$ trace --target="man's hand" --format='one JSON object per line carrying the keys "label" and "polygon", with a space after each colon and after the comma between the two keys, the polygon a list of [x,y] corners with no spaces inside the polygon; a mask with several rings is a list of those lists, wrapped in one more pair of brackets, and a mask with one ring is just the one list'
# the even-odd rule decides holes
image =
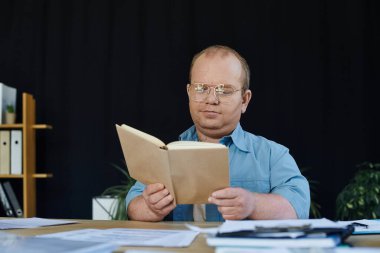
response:
{"label": "man's hand", "polygon": [[156,183],[154,184],[150,184],[146,186],[141,196],[137,197],[133,200],[131,202],[128,208],[128,215],[131,219],[135,220],[146,221],[160,221],[167,215],[175,208],[174,199],[173,197],[165,187],[162,183]]}
{"label": "man's hand", "polygon": [[146,204],[147,204],[148,208],[159,217],[163,219],[166,215],[170,213],[170,212],[175,206],[173,202],[174,198],[173,197],[163,184],[159,183],[155,183],[157,184],[153,184],[147,185],[142,195]]}
{"label": "man's hand", "polygon": [[234,188],[230,187],[220,190],[216,191],[212,193],[208,200],[209,202],[218,206],[218,210],[222,215],[225,220],[238,220],[245,219],[253,213],[255,206],[255,193],[253,193],[241,188]]}
{"label": "man's hand", "polygon": [[222,215],[224,219],[228,220],[255,219],[259,220],[282,219],[297,219],[297,215],[294,209],[288,200],[278,194],[266,193],[259,193],[251,192],[241,188],[229,187],[212,193],[208,200],[209,202],[218,206],[218,210]]}

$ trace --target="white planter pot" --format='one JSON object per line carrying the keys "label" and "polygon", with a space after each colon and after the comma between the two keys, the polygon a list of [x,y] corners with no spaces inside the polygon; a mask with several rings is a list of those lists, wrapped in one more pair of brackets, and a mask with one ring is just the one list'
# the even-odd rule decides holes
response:
{"label": "white planter pot", "polygon": [[92,199],[92,219],[95,220],[111,220],[112,218],[110,214],[113,210],[116,204],[118,198],[114,198],[109,196],[97,196]]}

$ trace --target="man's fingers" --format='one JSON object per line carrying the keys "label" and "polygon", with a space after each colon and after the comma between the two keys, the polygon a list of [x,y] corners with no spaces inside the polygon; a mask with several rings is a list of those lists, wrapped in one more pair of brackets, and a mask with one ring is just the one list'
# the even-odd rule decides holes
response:
{"label": "man's fingers", "polygon": [[150,195],[148,198],[149,203],[152,205],[156,204],[157,203],[167,196],[170,195],[169,191],[167,189],[163,189],[163,190],[156,192],[155,193]]}
{"label": "man's fingers", "polygon": [[220,199],[211,197],[210,196],[208,200],[210,204],[211,203],[214,204],[218,206],[229,207],[236,206],[237,203],[235,199],[230,199],[226,198]]}
{"label": "man's fingers", "polygon": [[147,194],[150,195],[156,192],[163,190],[166,187],[163,184],[159,183],[154,183],[156,184],[151,184],[147,185],[144,191],[146,191]]}
{"label": "man's fingers", "polygon": [[227,188],[213,192],[211,195],[211,197],[219,199],[230,199],[234,198],[238,196],[240,192],[240,188],[235,188],[229,187]]}
{"label": "man's fingers", "polygon": [[159,210],[163,209],[168,206],[172,204],[173,203],[173,199],[175,199],[170,194],[166,196],[159,201],[154,204],[153,205],[153,206],[155,210]]}

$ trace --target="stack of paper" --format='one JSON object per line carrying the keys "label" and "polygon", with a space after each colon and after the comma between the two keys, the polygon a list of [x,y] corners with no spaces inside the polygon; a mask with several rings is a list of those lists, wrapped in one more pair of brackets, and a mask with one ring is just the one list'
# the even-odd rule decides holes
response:
{"label": "stack of paper", "polygon": [[188,247],[199,233],[197,232],[185,230],[169,230],[147,229],[136,229],[116,228],[111,229],[85,229],[63,232],[49,234],[37,236],[41,238],[52,238],[68,240],[74,240],[92,242],[110,242],[110,243],[122,246],[148,246],[171,247]]}
{"label": "stack of paper", "polygon": [[329,248],[334,247],[341,243],[344,238],[354,230],[352,228],[326,219],[308,219],[306,220],[269,220],[259,221],[255,220],[243,221],[227,221],[223,223],[215,236],[211,236],[207,238],[207,245],[219,247],[223,246],[228,247],[238,246],[243,247],[276,247],[299,248],[307,248],[311,247],[324,248]]}
{"label": "stack of paper", "polygon": [[79,241],[70,241],[51,238],[46,238],[26,237],[18,236],[11,234],[0,232],[0,248],[2,253],[48,253],[52,252],[57,253],[62,253],[66,252],[75,253],[110,253],[118,248],[118,246],[113,244],[105,243],[99,243]]}
{"label": "stack of paper", "polygon": [[366,219],[362,219],[360,220],[342,221],[338,221],[339,224],[344,225],[354,225],[354,230],[353,234],[380,234],[380,220],[378,219],[370,220]]}

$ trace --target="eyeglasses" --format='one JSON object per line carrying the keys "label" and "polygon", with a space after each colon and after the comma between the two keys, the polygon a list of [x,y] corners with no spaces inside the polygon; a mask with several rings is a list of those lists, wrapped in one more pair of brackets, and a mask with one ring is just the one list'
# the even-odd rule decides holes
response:
{"label": "eyeglasses", "polygon": [[191,83],[193,84],[188,84],[188,89],[190,96],[191,99],[197,102],[204,102],[207,98],[212,88],[214,91],[214,96],[217,98],[218,102],[225,101],[229,99],[235,92],[243,90],[241,89],[235,89],[232,85],[226,84],[218,84],[211,86],[210,84],[200,83]]}

